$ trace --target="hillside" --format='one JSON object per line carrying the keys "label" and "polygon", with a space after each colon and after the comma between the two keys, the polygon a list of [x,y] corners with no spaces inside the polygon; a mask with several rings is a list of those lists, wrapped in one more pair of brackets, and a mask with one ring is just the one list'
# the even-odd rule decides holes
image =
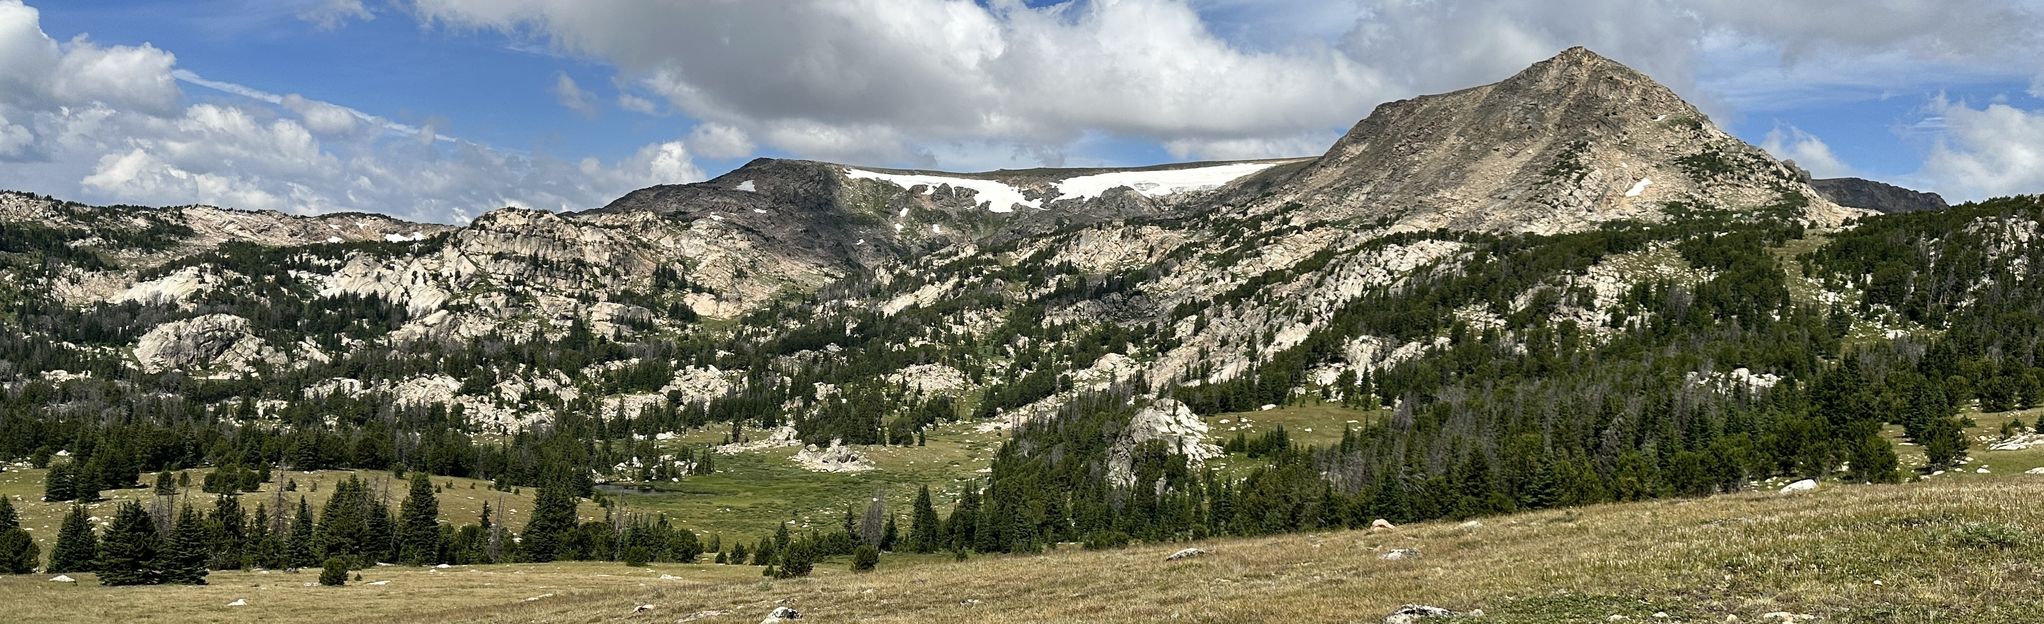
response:
{"label": "hillside", "polygon": [[[883,524],[918,535],[917,562],[964,554],[989,574],[1076,543],[1141,549],[1056,560],[1126,564],[1187,542],[1302,545],[1291,533],[1494,517],[1567,518],[1578,508],[1669,499],[1706,501],[1617,507],[1619,515],[1799,504],[1754,495],[1803,478],[1832,485],[1947,479],[2004,443],[2027,447],[2043,400],[2044,198],[2024,195],[1895,216],[1839,205],[1808,184],[1798,170],[1725,133],[1669,89],[1621,64],[1578,47],[1493,84],[1381,105],[1323,154],[1308,159],[954,174],[763,158],[706,183],[646,188],[584,213],[500,209],[453,228],[358,216],[303,217],[208,208],[90,207],[23,193],[0,197],[0,457],[18,474],[62,474],[48,501],[17,493],[39,522],[59,516],[73,498],[171,503],[143,488],[158,471],[429,474],[436,482],[565,495],[586,510],[530,532],[540,544],[478,553],[482,524],[461,507],[413,533],[433,561],[462,565],[562,559],[664,563],[749,549],[761,571],[879,543]],[[243,550],[223,527],[213,555],[234,567],[306,565],[330,554],[361,570],[398,559],[398,539],[346,525],[343,540],[297,538]],[[1508,613],[1527,585],[1438,597]],[[1975,513],[1923,490],[1874,487],[1837,497],[1921,496]],[[1745,587],[1704,596],[1744,614]],[[363,506],[397,509],[401,493],[380,491]],[[1993,601],[1964,607],[2000,618]]]}

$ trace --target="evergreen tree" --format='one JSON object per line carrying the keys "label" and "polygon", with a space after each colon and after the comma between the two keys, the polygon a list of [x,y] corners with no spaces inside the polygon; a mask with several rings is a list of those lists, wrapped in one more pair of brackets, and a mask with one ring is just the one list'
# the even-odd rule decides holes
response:
{"label": "evergreen tree", "polygon": [[101,541],[97,562],[95,566],[100,584],[111,586],[160,584],[164,576],[161,558],[162,539],[150,514],[139,502],[127,501],[121,504]]}
{"label": "evergreen tree", "polygon": [[312,560],[319,561],[326,557],[341,557],[347,560],[351,567],[369,565],[376,551],[372,542],[370,508],[365,484],[352,474],[348,479],[336,484],[332,495],[324,505],[316,525],[315,541],[320,557]]}
{"label": "evergreen tree", "polygon": [[907,551],[917,553],[935,553],[939,547],[938,525],[937,515],[928,486],[921,486],[913,506],[910,531],[908,537]]}
{"label": "evergreen tree", "polygon": [[400,562],[409,565],[421,565],[436,559],[439,550],[438,503],[429,479],[424,472],[413,472],[408,495],[401,505],[400,534]]}
{"label": "evergreen tree", "polygon": [[74,487],[73,466],[68,463],[54,464],[49,467],[45,479],[45,491],[43,500],[47,502],[62,502],[71,501],[77,498]]}
{"label": "evergreen tree", "polygon": [[301,496],[294,516],[290,526],[286,556],[288,568],[309,568],[320,562],[319,555],[321,549],[316,536],[314,519],[306,498]]}
{"label": "evergreen tree", "polygon": [[553,561],[561,553],[563,545],[576,526],[576,501],[559,485],[542,486],[536,495],[533,512],[521,536],[520,542],[527,561],[544,563]]}
{"label": "evergreen tree", "polygon": [[22,528],[16,511],[7,497],[0,496],[0,573],[11,574],[25,574],[34,572],[40,561],[40,551],[29,532]]}
{"label": "evergreen tree", "polygon": [[878,546],[882,551],[889,552],[893,552],[898,544],[899,537],[898,518],[898,514],[890,514],[882,534],[881,540]]}
{"label": "evergreen tree", "polygon": [[177,491],[172,475],[168,470],[158,472],[156,476],[154,486],[154,494],[162,496],[168,496],[175,495]]}
{"label": "evergreen tree", "polygon": [[250,545],[247,534],[248,522],[247,514],[241,509],[238,496],[222,494],[216,497],[215,506],[206,523],[211,553],[209,568],[217,570],[231,570],[240,569],[246,565]]}
{"label": "evergreen tree", "polygon": [[1959,461],[1965,458],[1969,444],[1966,434],[1955,419],[1947,417],[1933,419],[1926,427],[1923,444],[1928,462],[1928,468],[1932,470],[1948,470],[1957,465]]}
{"label": "evergreen tree", "polygon": [[367,515],[367,529],[364,535],[364,546],[365,564],[396,561],[398,552],[398,534],[397,525],[389,506],[380,498],[369,500]]}
{"label": "evergreen tree", "polygon": [[787,547],[782,548],[776,559],[774,577],[779,578],[807,577],[812,572],[816,556],[815,547],[810,538],[792,541]]}
{"label": "evergreen tree", "polygon": [[164,549],[162,559],[162,582],[172,584],[204,585],[207,573],[207,562],[210,552],[206,523],[203,516],[190,503],[181,506]]}
{"label": "evergreen tree", "polygon": [[84,506],[74,504],[66,515],[54,546],[49,564],[46,571],[52,573],[85,572],[93,571],[98,550],[98,539]]}

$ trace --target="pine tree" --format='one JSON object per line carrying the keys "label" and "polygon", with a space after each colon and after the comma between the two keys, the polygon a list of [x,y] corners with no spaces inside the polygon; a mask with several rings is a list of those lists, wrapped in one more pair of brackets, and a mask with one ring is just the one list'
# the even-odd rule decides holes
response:
{"label": "pine tree", "polygon": [[318,564],[320,549],[316,536],[313,516],[306,498],[301,496],[295,514],[290,525],[286,556],[288,568],[308,568]]}
{"label": "pine tree", "polygon": [[543,563],[553,561],[559,555],[564,543],[576,526],[576,502],[561,485],[542,486],[536,495],[534,510],[521,536],[521,544],[527,561]]}
{"label": "pine tree", "polygon": [[914,503],[910,530],[908,538],[907,551],[917,553],[931,553],[939,549],[938,522],[929,488],[925,485],[919,491]]}
{"label": "pine tree", "polygon": [[436,559],[439,548],[438,506],[431,482],[424,472],[413,472],[408,495],[401,505],[400,536],[400,562],[409,565],[421,565]]}
{"label": "pine tree", "polygon": [[239,497],[232,495],[219,495],[215,501],[215,506],[206,524],[209,537],[211,554],[209,568],[217,570],[239,570],[247,564],[248,552],[252,543],[247,537],[248,517],[240,506]]}
{"label": "pine tree", "polygon": [[162,496],[168,496],[175,495],[177,491],[172,475],[167,469],[158,473],[155,480],[154,489],[154,494]]}
{"label": "pine tree", "polygon": [[13,574],[25,574],[34,572],[40,561],[40,550],[29,533],[20,526],[19,518],[9,499],[5,497],[0,497],[0,573]]}
{"label": "pine tree", "polygon": [[367,512],[367,528],[364,541],[365,549],[365,564],[396,561],[398,546],[398,534],[397,525],[389,506],[379,497],[369,501]]}
{"label": "pine tree", "polygon": [[883,551],[888,552],[893,552],[898,545],[899,537],[898,518],[898,514],[890,514],[888,518],[878,547]]}
{"label": "pine tree", "polygon": [[172,584],[204,585],[207,573],[206,565],[209,552],[206,525],[203,517],[191,504],[187,503],[181,507],[161,558],[162,582]]}
{"label": "pine tree", "polygon": [[791,542],[787,547],[782,548],[776,559],[774,577],[779,578],[792,578],[809,576],[813,568],[816,555],[815,546],[809,538]]}
{"label": "pine tree", "polygon": [[98,549],[98,540],[84,506],[74,504],[66,515],[54,546],[49,564],[46,571],[52,573],[87,572],[93,571]]}
{"label": "pine tree", "polygon": [[103,537],[95,567],[101,584],[112,586],[158,584],[164,581],[161,561],[162,539],[150,514],[139,502],[128,501],[122,503]]}
{"label": "pine tree", "polygon": [[1965,457],[1969,443],[1965,433],[1957,421],[1949,417],[1942,417],[1931,420],[1925,430],[1923,444],[1928,462],[1928,467],[1932,470],[1949,470]]}
{"label": "pine tree", "polygon": [[43,500],[47,502],[65,502],[77,499],[73,485],[73,478],[74,468],[71,463],[52,464],[48,469],[45,479],[45,491]]}

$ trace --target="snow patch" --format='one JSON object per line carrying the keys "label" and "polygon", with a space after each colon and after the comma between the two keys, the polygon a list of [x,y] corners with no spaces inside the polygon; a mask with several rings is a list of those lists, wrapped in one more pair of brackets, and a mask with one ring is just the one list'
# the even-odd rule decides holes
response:
{"label": "snow patch", "polygon": [[744,180],[735,187],[737,191],[752,192],[757,192],[754,180]]}
{"label": "snow patch", "polygon": [[1627,197],[1637,197],[1644,193],[1648,187],[1653,183],[1650,178],[1643,177],[1628,190],[1623,194]]}
{"label": "snow patch", "polygon": [[1069,178],[1053,185],[1062,193],[1057,199],[1078,199],[1097,198],[1107,191],[1118,187],[1128,187],[1145,196],[1156,197],[1176,193],[1212,189],[1273,166],[1278,163],[1239,163],[1223,165],[1179,169],[1113,172]]}
{"label": "snow patch", "polygon": [[974,200],[985,204],[989,211],[1002,213],[1011,212],[1016,205],[1032,208],[1040,208],[1040,201],[1027,199],[1019,189],[998,181],[918,174],[892,174],[875,172],[846,167],[847,176],[853,179],[872,179],[892,183],[905,189],[911,189],[919,185],[924,186],[924,194],[932,194],[937,187],[947,185],[957,189],[969,189],[975,192]]}

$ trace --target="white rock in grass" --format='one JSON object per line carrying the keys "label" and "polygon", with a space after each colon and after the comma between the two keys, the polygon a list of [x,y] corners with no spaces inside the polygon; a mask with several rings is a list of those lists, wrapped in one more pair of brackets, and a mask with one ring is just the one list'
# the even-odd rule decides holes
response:
{"label": "white rock in grass", "polygon": [[1186,548],[1176,552],[1166,557],[1165,561],[1173,561],[1197,557],[1202,557],[1211,553],[1203,549],[1194,547],[1195,548]]}
{"label": "white rock in grass", "polygon": [[2038,468],[2033,468],[2026,471],[2025,474],[2038,475],[2044,475],[2044,467],[2036,467]]}
{"label": "white rock in grass", "polygon": [[1387,520],[1380,518],[1372,521],[1370,528],[1371,531],[1384,530],[1396,530],[1395,526]]}
{"label": "white rock in grass", "polygon": [[225,606],[232,607],[240,607],[247,606],[248,602],[244,599],[237,599],[234,601],[229,603]]}
{"label": "white rock in grass", "polygon": [[798,610],[783,606],[775,608],[765,619],[761,621],[761,624],[777,624],[789,620],[801,619],[801,615]]}
{"label": "white rock in grass", "polygon": [[1398,548],[1386,552],[1380,555],[1380,559],[1390,561],[1396,561],[1421,558],[1421,554],[1419,550],[1407,548]]}
{"label": "white rock in grass", "polygon": [[1407,604],[1385,617],[1384,624],[1415,624],[1427,619],[1436,618],[1450,618],[1455,617],[1459,614],[1451,610],[1432,606]]}
{"label": "white rock in grass", "polygon": [[49,579],[50,582],[71,583],[77,582],[75,579],[66,575],[61,574]]}
{"label": "white rock in grass", "polygon": [[1817,481],[1810,479],[1804,479],[1789,484],[1780,490],[1780,494],[1792,494],[1817,490],[1818,486]]}

